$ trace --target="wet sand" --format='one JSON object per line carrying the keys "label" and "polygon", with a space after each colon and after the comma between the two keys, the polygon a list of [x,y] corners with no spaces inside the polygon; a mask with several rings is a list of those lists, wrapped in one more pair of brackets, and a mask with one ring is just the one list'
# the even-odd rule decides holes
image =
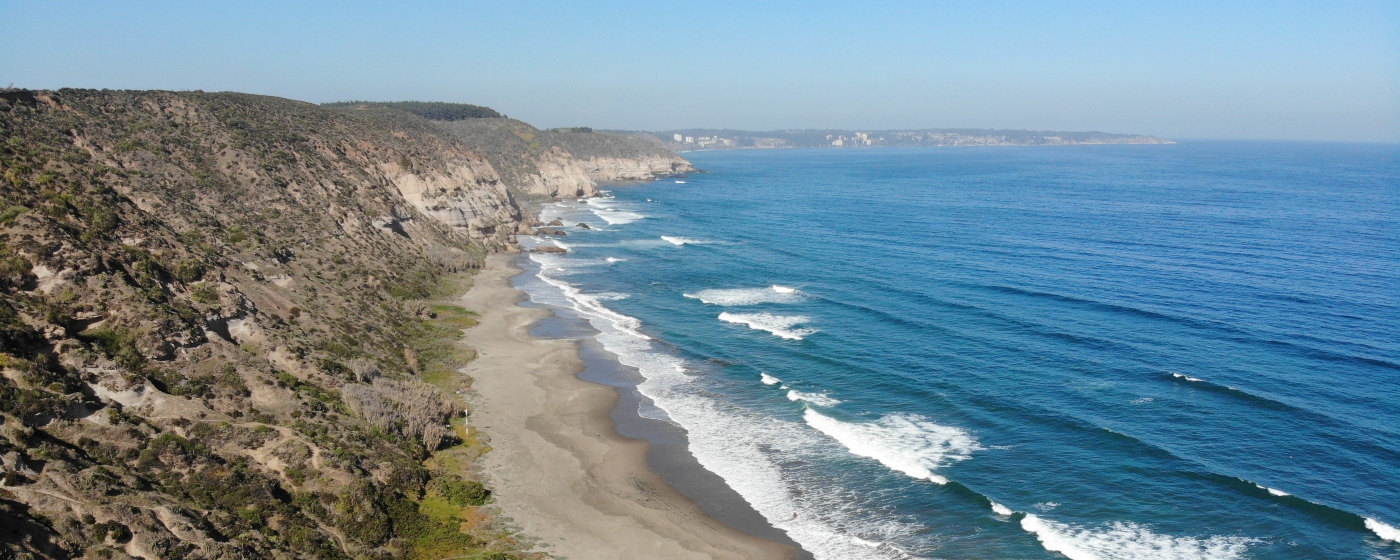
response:
{"label": "wet sand", "polygon": [[539,339],[528,334],[533,324],[554,314],[547,309],[517,306],[526,296],[509,282],[520,270],[512,266],[515,254],[489,256],[486,269],[477,274],[474,286],[458,303],[480,314],[480,324],[468,330],[464,339],[479,355],[464,371],[475,379],[471,425],[489,437],[492,450],[481,460],[500,509],[525,535],[541,540],[543,551],[574,560],[674,558],[773,559],[795,558],[798,552],[794,546],[752,536],[712,517],[648,468],[648,441],[621,437],[610,414],[618,407],[620,393],[611,387],[578,379],[585,366],[576,340]]}

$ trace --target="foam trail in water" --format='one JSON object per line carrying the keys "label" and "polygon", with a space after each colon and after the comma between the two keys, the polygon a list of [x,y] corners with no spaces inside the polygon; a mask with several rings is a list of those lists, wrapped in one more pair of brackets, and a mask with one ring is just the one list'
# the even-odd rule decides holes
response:
{"label": "foam trail in water", "polygon": [[1170,374],[1175,378],[1180,379],[1191,382],[1205,382],[1203,379],[1197,378],[1182,374],[1174,372]]}
{"label": "foam trail in water", "polygon": [[1364,522],[1365,526],[1382,539],[1395,542],[1400,542],[1400,529],[1391,526],[1372,518],[1365,518]]}
{"label": "foam trail in water", "polygon": [[808,408],[803,416],[806,422],[814,428],[838,441],[853,454],[874,459],[886,466],[914,478],[925,479],[940,484],[946,484],[948,479],[932,471],[949,463],[969,459],[973,451],[982,449],[972,436],[960,428],[938,425],[916,415],[897,414],[885,416],[873,423],[850,423],[837,420]]}
{"label": "foam trail in water", "polygon": [[1116,522],[1092,529],[1085,528],[1041,518],[1033,514],[1027,514],[1021,521],[1022,528],[1036,536],[1046,550],[1060,553],[1072,560],[1126,560],[1149,559],[1172,560],[1231,560],[1243,557],[1252,538],[1213,536],[1203,539],[1155,534],[1144,526],[1132,523]]}
{"label": "foam trail in water", "polygon": [[773,385],[777,384],[781,382],[781,380],[768,374],[765,372],[761,372],[761,376],[760,379],[763,384],[768,385]]}
{"label": "foam trail in water", "polygon": [[722,321],[746,325],[752,329],[766,331],[783,338],[793,340],[802,340],[807,336],[819,332],[814,328],[791,328],[796,325],[809,322],[811,317],[803,316],[782,316],[763,313],[744,314],[724,312],[717,317]]}
{"label": "foam trail in water", "polygon": [[611,225],[618,225],[627,224],[645,218],[645,215],[615,208],[607,207],[592,207],[590,211]]}
{"label": "foam trail in water", "polygon": [[802,392],[795,390],[790,390],[787,394],[787,398],[792,401],[803,401],[814,405],[828,407],[834,406],[844,402],[822,393],[812,393]]}
{"label": "foam trail in water", "polygon": [[770,287],[760,288],[718,289],[702,290],[693,294],[689,293],[682,294],[687,298],[698,299],[704,303],[725,306],[741,306],[768,303],[793,303],[802,301],[803,297],[797,289],[774,285]]}
{"label": "foam trail in water", "polygon": [[707,244],[711,243],[710,241],[690,238],[673,236],[661,236],[662,239],[676,246],[682,246],[688,244]]}

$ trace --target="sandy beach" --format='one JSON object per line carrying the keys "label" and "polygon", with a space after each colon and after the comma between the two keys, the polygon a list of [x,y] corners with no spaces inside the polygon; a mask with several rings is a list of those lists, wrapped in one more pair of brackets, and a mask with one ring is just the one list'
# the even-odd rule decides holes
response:
{"label": "sandy beach", "polygon": [[492,255],[470,291],[459,299],[461,305],[480,314],[480,324],[468,330],[464,339],[479,355],[464,371],[475,379],[471,425],[489,437],[492,450],[481,460],[500,509],[525,535],[541,540],[541,550],[573,560],[606,559],[740,559],[795,558],[795,548],[740,532],[706,515],[699,506],[675,490],[647,467],[648,442],[619,436],[609,415],[620,398],[615,389],[576,378],[585,366],[575,341],[537,339],[528,334],[531,324],[552,314],[549,310],[517,306],[526,296],[510,285],[510,278],[522,272],[512,266],[513,254]]}

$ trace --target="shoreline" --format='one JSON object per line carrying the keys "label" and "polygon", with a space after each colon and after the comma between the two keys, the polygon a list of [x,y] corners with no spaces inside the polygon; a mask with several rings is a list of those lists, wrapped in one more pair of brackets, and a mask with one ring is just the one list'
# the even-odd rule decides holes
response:
{"label": "shoreline", "polygon": [[510,281],[524,271],[512,263],[518,254],[498,254],[488,257],[486,267],[476,274],[472,288],[455,302],[479,314],[480,324],[467,330],[462,340],[477,351],[478,357],[461,371],[473,378],[471,426],[486,436],[492,449],[478,463],[491,483],[499,511],[528,538],[539,539],[537,549],[573,559],[658,558],[790,559],[799,555],[796,546],[761,538],[735,528],[707,514],[702,507],[671,486],[649,466],[649,441],[621,436],[613,413],[623,396],[613,387],[578,378],[587,368],[578,340],[537,338],[529,333],[542,320],[555,315],[548,308],[519,306],[529,298]]}

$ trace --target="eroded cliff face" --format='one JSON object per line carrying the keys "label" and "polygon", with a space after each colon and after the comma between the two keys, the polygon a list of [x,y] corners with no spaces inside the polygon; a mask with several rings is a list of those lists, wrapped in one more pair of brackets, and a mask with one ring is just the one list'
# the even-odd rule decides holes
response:
{"label": "eroded cliff face", "polygon": [[688,162],[678,156],[674,158],[657,155],[645,155],[636,157],[611,157],[605,156],[591,157],[583,160],[579,163],[589,178],[602,182],[639,181],[652,180],[657,178],[694,172],[695,168]]}
{"label": "eroded cliff face", "polygon": [[538,155],[532,162],[536,172],[527,176],[527,183],[520,185],[525,192],[543,198],[572,198],[597,196],[599,193],[596,182],[577,161],[566,151],[556,146],[551,146],[549,150]]}
{"label": "eroded cliff face", "polygon": [[665,146],[659,139],[647,134],[623,134],[565,129],[550,131],[550,139],[568,151],[580,164],[583,169],[592,180],[604,182],[642,181],[694,172],[696,171],[692,164]]}
{"label": "eroded cliff face", "polygon": [[540,130],[523,122],[501,118],[443,122],[437,124],[467,146],[484,154],[501,175],[504,184],[532,199],[568,198],[597,195],[599,182],[643,181],[696,171],[693,166],[653,137],[599,132],[583,129],[562,129]]}
{"label": "eroded cliff face", "polygon": [[[462,161],[449,165],[415,169],[411,163],[379,164],[379,169],[409,205],[421,214],[446,225],[465,230],[471,239],[499,250],[505,237],[527,227],[524,216],[491,166],[482,157],[468,153]],[[383,227],[389,223],[412,219],[411,212],[399,212],[378,218],[376,227]]]}

